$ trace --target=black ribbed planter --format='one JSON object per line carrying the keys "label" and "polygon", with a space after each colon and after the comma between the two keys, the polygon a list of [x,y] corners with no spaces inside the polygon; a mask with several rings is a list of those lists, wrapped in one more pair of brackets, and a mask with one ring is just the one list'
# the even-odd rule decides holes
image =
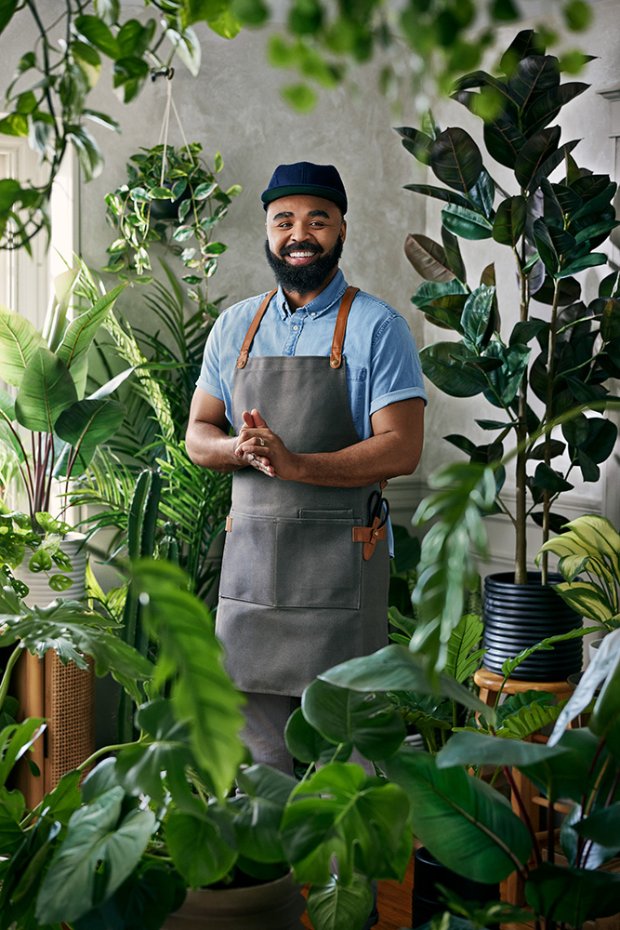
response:
{"label": "black ribbed planter", "polygon": [[414,877],[412,899],[412,928],[420,927],[431,920],[433,916],[443,913],[447,908],[440,900],[441,892],[437,890],[436,884],[452,891],[465,900],[482,904],[499,900],[499,885],[476,882],[457,874],[439,863],[424,846],[414,852]]}
{"label": "black ribbed planter", "polygon": [[[515,584],[513,573],[499,573],[487,576],[484,582],[484,627],[483,644],[486,650],[483,664],[491,671],[502,675],[502,662],[548,637],[582,627],[582,618],[565,603],[551,585],[541,586],[539,573],[529,571],[526,584]],[[559,681],[580,670],[582,665],[582,640],[579,638],[556,644],[552,650],[539,650],[523,662],[511,675],[514,679],[537,681]],[[548,580],[553,583],[564,580],[558,575],[552,575]]]}

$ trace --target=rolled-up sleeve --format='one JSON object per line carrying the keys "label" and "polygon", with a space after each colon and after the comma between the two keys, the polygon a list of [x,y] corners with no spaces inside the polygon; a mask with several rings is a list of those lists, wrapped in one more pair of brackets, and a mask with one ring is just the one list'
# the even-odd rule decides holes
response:
{"label": "rolled-up sleeve", "polygon": [[426,403],[427,399],[420,362],[415,341],[405,319],[394,312],[388,319],[384,320],[374,335],[370,376],[370,415],[391,404],[404,400],[419,397]]}

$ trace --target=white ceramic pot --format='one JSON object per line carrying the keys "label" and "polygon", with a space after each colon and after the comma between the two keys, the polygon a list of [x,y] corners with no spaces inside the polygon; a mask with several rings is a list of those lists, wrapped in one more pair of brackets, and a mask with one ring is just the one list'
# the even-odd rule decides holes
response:
{"label": "white ceramic pot", "polygon": [[[86,541],[84,534],[70,531],[64,539],[61,546],[73,563],[71,571],[62,571],[55,566],[51,570],[37,573],[32,572],[26,564],[19,566],[14,573],[17,578],[25,583],[29,589],[29,593],[25,599],[25,603],[29,606],[45,607],[52,601],[59,597],[66,599],[77,600],[83,599],[85,595]],[[50,576],[59,573],[65,574],[72,579],[72,586],[61,592],[55,592],[49,585]]]}

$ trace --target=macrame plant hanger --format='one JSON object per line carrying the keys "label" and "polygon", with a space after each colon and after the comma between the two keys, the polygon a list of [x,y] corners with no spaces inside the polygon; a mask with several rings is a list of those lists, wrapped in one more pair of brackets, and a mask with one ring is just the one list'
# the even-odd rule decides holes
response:
{"label": "macrame plant hanger", "polygon": [[163,187],[167,163],[168,136],[169,132],[170,116],[171,109],[174,114],[182,139],[190,161],[194,162],[194,157],[191,152],[178,111],[173,98],[172,91],[172,80],[174,76],[174,68],[169,67],[155,70],[151,74],[151,78],[154,82],[158,77],[164,77],[167,79],[166,90],[166,100],[162,122],[159,135],[158,144],[163,145],[161,170],[160,179],[160,187]]}

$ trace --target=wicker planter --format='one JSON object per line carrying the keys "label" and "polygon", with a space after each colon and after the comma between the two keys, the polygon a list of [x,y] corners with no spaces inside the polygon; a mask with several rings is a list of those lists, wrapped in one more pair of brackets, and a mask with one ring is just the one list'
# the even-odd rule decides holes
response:
{"label": "wicker planter", "polygon": [[167,919],[161,930],[239,930],[305,930],[300,918],[305,910],[305,901],[298,886],[294,881],[290,873],[279,879],[254,886],[222,889],[203,889],[189,891],[182,907]]}
{"label": "wicker planter", "polygon": [[[41,776],[33,775],[29,767],[23,766],[20,773],[19,784],[29,806],[33,806],[56,785],[63,775],[77,766],[94,751],[94,676],[92,670],[80,670],[73,664],[63,665],[53,652],[49,651],[43,660],[25,652],[17,665],[15,693],[20,705],[20,716],[25,717],[46,717],[47,725],[46,735],[35,742],[30,757],[40,770]],[[77,533],[66,536],[63,547],[72,560],[73,568],[70,575],[74,580],[74,585],[60,595],[51,590],[45,573],[34,574],[22,566],[15,574],[31,589],[25,601],[29,606],[46,606],[57,597],[79,600],[85,597],[85,574],[86,554],[83,535]]]}

